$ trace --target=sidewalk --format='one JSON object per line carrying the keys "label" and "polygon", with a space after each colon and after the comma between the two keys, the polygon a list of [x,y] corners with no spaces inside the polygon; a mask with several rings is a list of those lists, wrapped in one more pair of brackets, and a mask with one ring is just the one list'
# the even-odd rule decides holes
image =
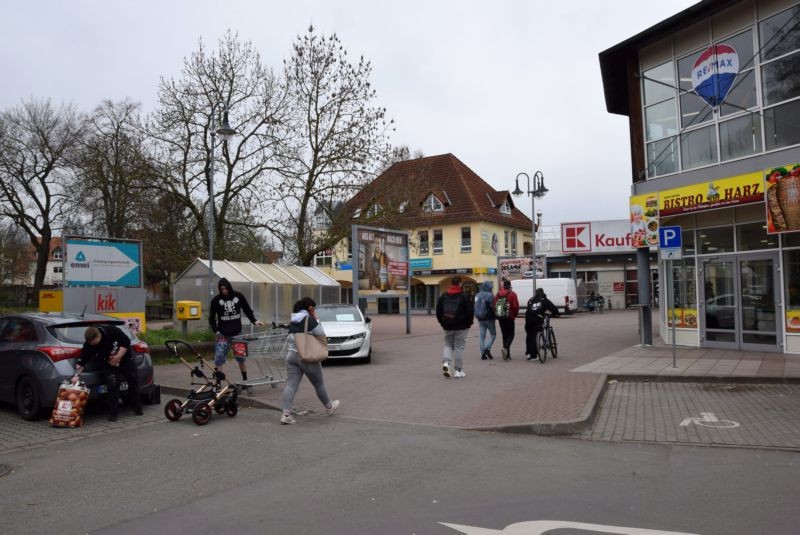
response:
{"label": "sidewalk", "polygon": [[[559,358],[543,364],[524,360],[524,322],[518,318],[511,360],[506,362],[500,358],[500,333],[493,349],[495,360],[480,361],[476,325],[470,330],[464,357],[465,379],[445,379],[441,373],[442,335],[434,316],[412,315],[412,334],[405,335],[405,316],[373,316],[373,362],[366,365],[337,361],[325,365],[326,384],[331,396],[343,402],[337,415],[352,418],[478,430],[488,430],[550,434],[575,434],[590,425],[610,375],[650,379],[661,377],[704,380],[710,379],[800,381],[800,357],[678,347],[678,368],[672,370],[671,347],[638,348],[637,312],[622,310],[601,314],[583,314],[556,319],[553,323],[559,340]],[[183,397],[189,384],[189,370],[182,364],[156,367],[156,379],[165,391],[164,402],[173,394]],[[283,387],[277,384],[277,388],[257,387],[254,396],[241,398],[244,405],[278,408]],[[304,379],[295,400],[295,410],[323,411],[310,384]],[[238,378],[238,370],[233,362],[226,365],[226,372],[233,378]],[[277,418],[277,414],[266,413],[265,417]]]}

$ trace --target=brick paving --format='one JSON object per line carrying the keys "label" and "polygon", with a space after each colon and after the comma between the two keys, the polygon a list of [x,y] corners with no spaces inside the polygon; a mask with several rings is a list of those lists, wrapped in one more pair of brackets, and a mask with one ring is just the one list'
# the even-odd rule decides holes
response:
{"label": "brick paving", "polygon": [[789,449],[800,450],[800,384],[758,384],[707,382],[703,383],[654,381],[656,382],[610,380],[600,408],[591,428],[581,433],[580,437],[588,440],[657,442]]}

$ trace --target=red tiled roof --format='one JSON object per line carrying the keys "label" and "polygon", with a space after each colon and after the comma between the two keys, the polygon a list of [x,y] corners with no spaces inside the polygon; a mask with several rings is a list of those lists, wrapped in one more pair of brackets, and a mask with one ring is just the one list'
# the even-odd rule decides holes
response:
{"label": "red tiled roof", "polygon": [[[483,221],[526,230],[531,230],[532,221],[514,206],[512,197],[507,190],[497,191],[451,153],[398,162],[391,166],[346,203],[344,213],[350,218],[356,211],[376,202],[384,206],[391,204],[398,207],[405,200],[410,208],[392,221],[398,226],[413,228],[423,226]],[[432,192],[445,206],[442,212],[422,212],[421,205]],[[507,198],[511,214],[503,214],[499,208]]]}

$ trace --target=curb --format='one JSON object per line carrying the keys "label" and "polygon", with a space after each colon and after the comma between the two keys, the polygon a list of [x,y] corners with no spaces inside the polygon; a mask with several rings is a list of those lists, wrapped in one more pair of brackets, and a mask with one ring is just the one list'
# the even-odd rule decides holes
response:
{"label": "curb", "polygon": [[616,374],[607,374],[608,380],[615,380],[621,382],[662,382],[685,383],[750,384],[800,384],[800,377],[748,376],[733,376],[711,375],[700,376],[668,375],[664,374],[658,375],[638,375]]}
{"label": "curb", "polygon": [[544,436],[566,436],[580,433],[591,426],[598,411],[608,383],[608,375],[600,374],[595,386],[578,418],[559,422],[547,422],[502,426],[491,426],[476,428],[466,428],[466,430],[477,431],[490,431],[521,434],[532,434]]}

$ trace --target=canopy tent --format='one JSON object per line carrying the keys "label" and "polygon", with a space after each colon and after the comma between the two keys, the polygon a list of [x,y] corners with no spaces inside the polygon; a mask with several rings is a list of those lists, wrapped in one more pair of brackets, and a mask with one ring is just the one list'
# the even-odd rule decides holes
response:
{"label": "canopy tent", "polygon": [[[229,280],[234,290],[241,292],[247,299],[258,319],[264,322],[285,323],[289,320],[294,302],[303,297],[312,297],[318,304],[329,303],[339,303],[341,298],[340,286],[337,281],[315,267],[273,264],[259,264],[251,262],[237,262],[214,260],[213,265],[213,283],[214,295],[218,290],[218,281],[223,277]],[[211,296],[209,294],[209,265],[208,260],[198,258],[178,276],[173,286],[173,306],[179,301],[188,300],[201,302],[204,322],[189,322],[192,329],[206,328]],[[243,318],[244,332],[248,331],[248,321]]]}

